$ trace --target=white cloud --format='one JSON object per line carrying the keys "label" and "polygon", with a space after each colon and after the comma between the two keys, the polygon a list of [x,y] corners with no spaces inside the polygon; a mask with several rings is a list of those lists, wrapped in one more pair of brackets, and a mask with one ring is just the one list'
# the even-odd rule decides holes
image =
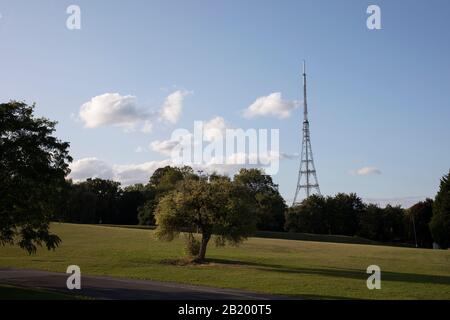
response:
{"label": "white cloud", "polygon": [[[70,166],[71,172],[68,177],[76,182],[84,181],[89,178],[97,178],[108,179],[121,182],[122,186],[126,186],[138,183],[147,183],[149,179],[156,169],[169,165],[176,166],[181,164],[176,164],[170,159],[166,159],[159,161],[151,161],[138,164],[129,164],[123,165],[111,164],[93,157],[79,159],[73,162]],[[213,159],[207,163],[198,165],[190,163],[182,164],[181,165],[188,165],[192,167],[194,171],[202,170],[204,172],[210,174],[214,172],[231,176],[238,172],[240,168],[266,168],[261,163],[257,164],[249,164],[249,161],[264,162],[273,161],[277,159],[279,155],[271,153],[262,157],[255,154],[246,155],[236,153],[227,157],[225,164],[218,163]]]}
{"label": "white cloud", "polygon": [[114,180],[121,182],[122,186],[126,186],[138,183],[147,183],[149,179],[156,169],[172,164],[170,160],[163,160],[161,161],[153,161],[147,162],[140,164],[118,165],[113,165],[112,168],[114,175]]}
{"label": "white cloud", "polygon": [[[203,139],[208,142],[214,141],[216,139],[220,139],[225,137],[226,130],[232,127],[221,117],[217,116],[208,121],[203,122]],[[187,133],[185,136],[181,137],[177,140],[170,139],[166,140],[156,140],[151,142],[150,146],[151,150],[167,156],[171,156],[172,150],[179,145],[181,141],[187,141],[192,139],[192,133]]]}
{"label": "white cloud", "polygon": [[79,116],[84,123],[85,127],[90,128],[95,128],[104,125],[116,125],[129,130],[133,129],[138,122],[146,120],[148,118],[148,114],[138,109],[135,96],[127,95],[123,96],[118,93],[106,93],[101,95],[93,97],[91,100],[83,104],[80,109]]}
{"label": "white cloud", "polygon": [[179,144],[179,141],[171,140],[165,140],[161,141],[158,140],[154,141],[150,144],[150,148],[154,151],[167,156],[171,156],[171,153],[174,148]]}
{"label": "white cloud", "polygon": [[298,105],[296,101],[289,101],[283,100],[280,92],[276,92],[266,96],[260,97],[252,104],[248,108],[244,110],[244,117],[249,118],[260,116],[274,116],[281,119],[289,117],[291,115],[291,111],[295,109]]}
{"label": "white cloud", "polygon": [[70,166],[71,172],[69,177],[75,181],[80,181],[85,180],[88,178],[94,178],[111,179],[113,176],[113,171],[111,166],[105,162],[98,159],[94,157],[85,158],[74,161]]}
{"label": "white cloud", "polygon": [[381,174],[381,172],[378,168],[370,166],[366,167],[363,167],[359,169],[350,171],[351,174],[356,175],[364,176],[367,175],[373,175],[377,174],[377,175]]}
{"label": "white cloud", "polygon": [[206,141],[214,141],[215,139],[225,137],[226,129],[228,129],[232,128],[229,124],[228,125],[224,119],[224,118],[218,116],[216,117],[211,119],[211,120],[204,122],[203,131],[204,137]]}
{"label": "white cloud", "polygon": [[183,103],[184,99],[190,92],[183,90],[177,90],[169,95],[166,99],[160,111],[160,119],[173,124],[177,123],[181,115],[183,108]]}
{"label": "white cloud", "polygon": [[70,166],[71,170],[69,177],[70,178],[77,182],[83,181],[89,178],[95,178],[110,179],[121,182],[125,186],[137,183],[146,183],[150,177],[157,168],[163,167],[171,164],[171,160],[153,161],[147,162],[140,164],[118,165],[112,165],[100,160],[96,158],[85,158],[74,161]]}
{"label": "white cloud", "polygon": [[[84,124],[85,128],[95,128],[106,125],[112,125],[120,127],[127,131],[132,131],[137,128],[144,133],[150,133],[153,129],[153,121],[155,117],[155,113],[148,110],[139,109],[137,103],[137,97],[130,95],[122,95],[118,93],[105,93],[94,97],[89,101],[83,104],[80,108],[78,117]],[[177,123],[182,113],[184,97],[192,92],[182,90],[178,90],[167,96],[159,111],[160,120],[173,124]]]}

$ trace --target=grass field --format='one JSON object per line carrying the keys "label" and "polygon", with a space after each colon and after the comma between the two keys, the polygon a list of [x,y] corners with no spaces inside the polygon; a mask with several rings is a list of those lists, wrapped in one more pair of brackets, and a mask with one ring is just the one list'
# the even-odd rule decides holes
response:
{"label": "grass field", "polygon": [[[63,241],[60,247],[54,252],[40,249],[37,255],[29,256],[17,247],[0,247],[0,267],[26,268],[65,272],[68,265],[75,264],[80,266],[82,273],[179,282],[229,288],[239,288],[253,291],[323,299],[335,298],[396,299],[450,299],[450,250],[442,251],[370,245],[348,244],[275,239],[251,238],[239,247],[227,247],[217,248],[211,243],[206,254],[211,263],[204,265],[177,266],[166,262],[183,256],[183,240],[179,239],[170,243],[157,241],[150,230],[85,225],[53,224],[52,231],[59,235]],[[373,264],[380,266],[381,270],[382,290],[368,290],[366,286],[366,267]]]}

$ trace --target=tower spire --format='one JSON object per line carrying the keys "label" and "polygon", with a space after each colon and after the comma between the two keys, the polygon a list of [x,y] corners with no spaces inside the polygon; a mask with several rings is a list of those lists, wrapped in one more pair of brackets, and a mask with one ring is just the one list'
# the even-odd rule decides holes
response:
{"label": "tower spire", "polygon": [[303,80],[303,93],[304,97],[303,101],[304,111],[304,121],[308,121],[307,112],[307,92],[306,73],[306,62],[307,61],[303,60],[303,74],[302,72]]}
{"label": "tower spire", "polygon": [[303,98],[304,116],[302,134],[303,132],[301,152],[301,158],[297,184],[293,205],[300,203],[302,199],[301,193],[304,189],[306,198],[310,196],[314,192],[320,195],[320,190],[317,177],[314,163],[310,137],[307,103],[307,93],[306,70],[306,63],[303,59]]}

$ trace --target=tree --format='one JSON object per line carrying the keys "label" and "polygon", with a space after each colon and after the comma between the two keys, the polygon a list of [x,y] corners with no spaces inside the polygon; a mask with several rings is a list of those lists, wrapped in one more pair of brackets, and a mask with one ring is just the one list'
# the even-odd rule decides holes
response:
{"label": "tree", "polygon": [[439,244],[441,248],[448,248],[450,245],[450,169],[448,174],[443,177],[440,182],[440,188],[435,198],[433,206],[433,215],[430,224],[430,228],[432,236],[435,242]]}
{"label": "tree", "polygon": [[404,240],[404,224],[405,210],[399,206],[394,206],[388,205],[382,210],[383,214],[381,233],[379,240],[384,241],[399,241]]}
{"label": "tree", "polygon": [[433,213],[433,199],[427,199],[424,201],[418,202],[407,210],[405,216],[405,227],[407,234],[406,236],[408,240],[415,242],[417,237],[417,243],[419,247],[431,248],[433,240],[431,234],[429,226]]}
{"label": "tree", "polygon": [[234,180],[238,183],[245,185],[250,191],[256,204],[258,222],[256,227],[260,230],[282,231],[285,223],[285,217],[286,205],[284,199],[280,194],[277,185],[273,183],[271,176],[264,174],[261,169],[247,169],[243,168],[235,175]]}
{"label": "tree", "polygon": [[147,200],[144,204],[137,209],[138,213],[138,220],[140,225],[155,225],[155,215],[154,213],[157,203],[154,198],[150,200]]}
{"label": "tree", "polygon": [[49,228],[49,223],[54,216],[59,193],[65,184],[65,176],[70,172],[68,164],[73,160],[68,154],[69,143],[61,141],[52,135],[55,130],[56,123],[45,118],[34,117],[34,105],[30,106],[22,102],[12,101],[8,103],[0,104],[0,245],[14,244],[16,238],[19,246],[31,254],[36,252],[38,246],[44,245],[49,249],[55,249],[61,241],[58,236],[50,233]]}
{"label": "tree", "polygon": [[382,229],[383,209],[377,205],[373,204],[368,204],[363,212],[360,213],[359,220],[359,224],[358,229],[356,234],[361,237],[374,240],[380,240],[380,236]]}
{"label": "tree", "polygon": [[285,229],[290,232],[299,232],[308,233],[325,234],[329,233],[327,200],[323,196],[317,195],[313,195],[303,200],[300,204],[288,209],[286,216],[286,222]]}
{"label": "tree", "polygon": [[404,239],[404,227],[405,211],[399,206],[392,206],[388,205],[384,208],[381,208],[373,204],[369,204],[359,215],[359,226],[356,235],[373,240],[384,241],[399,241]]}
{"label": "tree", "polygon": [[94,223],[99,223],[110,224],[118,222],[120,213],[118,204],[121,196],[120,183],[115,181],[102,179],[98,178],[88,179],[84,182],[80,183],[90,192],[96,196],[96,208],[95,219]]}
{"label": "tree", "polygon": [[156,169],[150,178],[148,183],[141,192],[145,194],[145,200],[143,204],[138,207],[138,220],[140,225],[155,225],[155,210],[160,199],[170,192],[176,189],[178,184],[185,179],[198,179],[199,177],[195,175],[192,168],[188,166],[180,167],[175,167],[168,166]]}
{"label": "tree", "polygon": [[66,182],[66,187],[63,189],[62,198],[59,204],[58,215],[59,220],[72,223],[88,223],[93,224],[98,223],[98,219],[96,215],[97,197],[95,193],[88,189],[84,183],[75,184],[70,180]]}
{"label": "tree", "polygon": [[327,197],[328,219],[330,228],[329,233],[331,234],[335,234],[352,236],[356,234],[358,227],[359,217],[364,208],[364,204],[361,199],[354,193],[347,194],[343,193],[339,193],[334,197]]}
{"label": "tree", "polygon": [[157,168],[150,178],[148,185],[155,188],[156,193],[161,196],[175,189],[178,183],[186,178],[198,178],[194,173],[192,168],[187,166],[181,167],[177,167],[165,166],[167,167]]}
{"label": "tree", "polygon": [[115,219],[114,223],[128,225],[134,225],[138,223],[138,213],[140,206],[144,205],[145,199],[145,192],[140,188],[143,185],[133,186],[129,186],[120,192],[120,195],[118,203],[119,213],[118,217]]}
{"label": "tree", "polygon": [[241,184],[223,179],[185,179],[176,189],[165,196],[159,201],[155,214],[157,227],[156,234],[159,239],[170,241],[181,232],[193,233],[197,231],[201,234],[201,241],[197,261],[204,261],[208,243],[213,235],[216,239],[216,245],[223,245],[227,242],[237,245],[252,233],[256,226],[256,216],[252,196],[247,188]]}

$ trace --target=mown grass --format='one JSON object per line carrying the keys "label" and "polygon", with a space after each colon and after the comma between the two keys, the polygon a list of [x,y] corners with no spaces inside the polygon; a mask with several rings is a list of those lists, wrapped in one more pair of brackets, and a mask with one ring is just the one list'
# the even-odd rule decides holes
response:
{"label": "mown grass", "polygon": [[[82,273],[178,282],[228,288],[236,288],[268,293],[301,296],[306,298],[333,299],[450,299],[450,250],[443,251],[370,245],[348,244],[274,239],[252,238],[238,247],[227,247],[215,248],[211,242],[207,253],[210,263],[203,265],[177,265],[166,262],[183,256],[184,240],[178,239],[169,243],[156,240],[152,230],[69,224],[52,224],[52,230],[64,240],[56,251],[39,250],[37,255],[29,256],[17,247],[0,247],[0,267],[11,267],[65,272],[68,265],[75,264],[80,266]],[[366,284],[366,268],[373,264],[380,266],[382,273],[382,290],[368,290]]]}

